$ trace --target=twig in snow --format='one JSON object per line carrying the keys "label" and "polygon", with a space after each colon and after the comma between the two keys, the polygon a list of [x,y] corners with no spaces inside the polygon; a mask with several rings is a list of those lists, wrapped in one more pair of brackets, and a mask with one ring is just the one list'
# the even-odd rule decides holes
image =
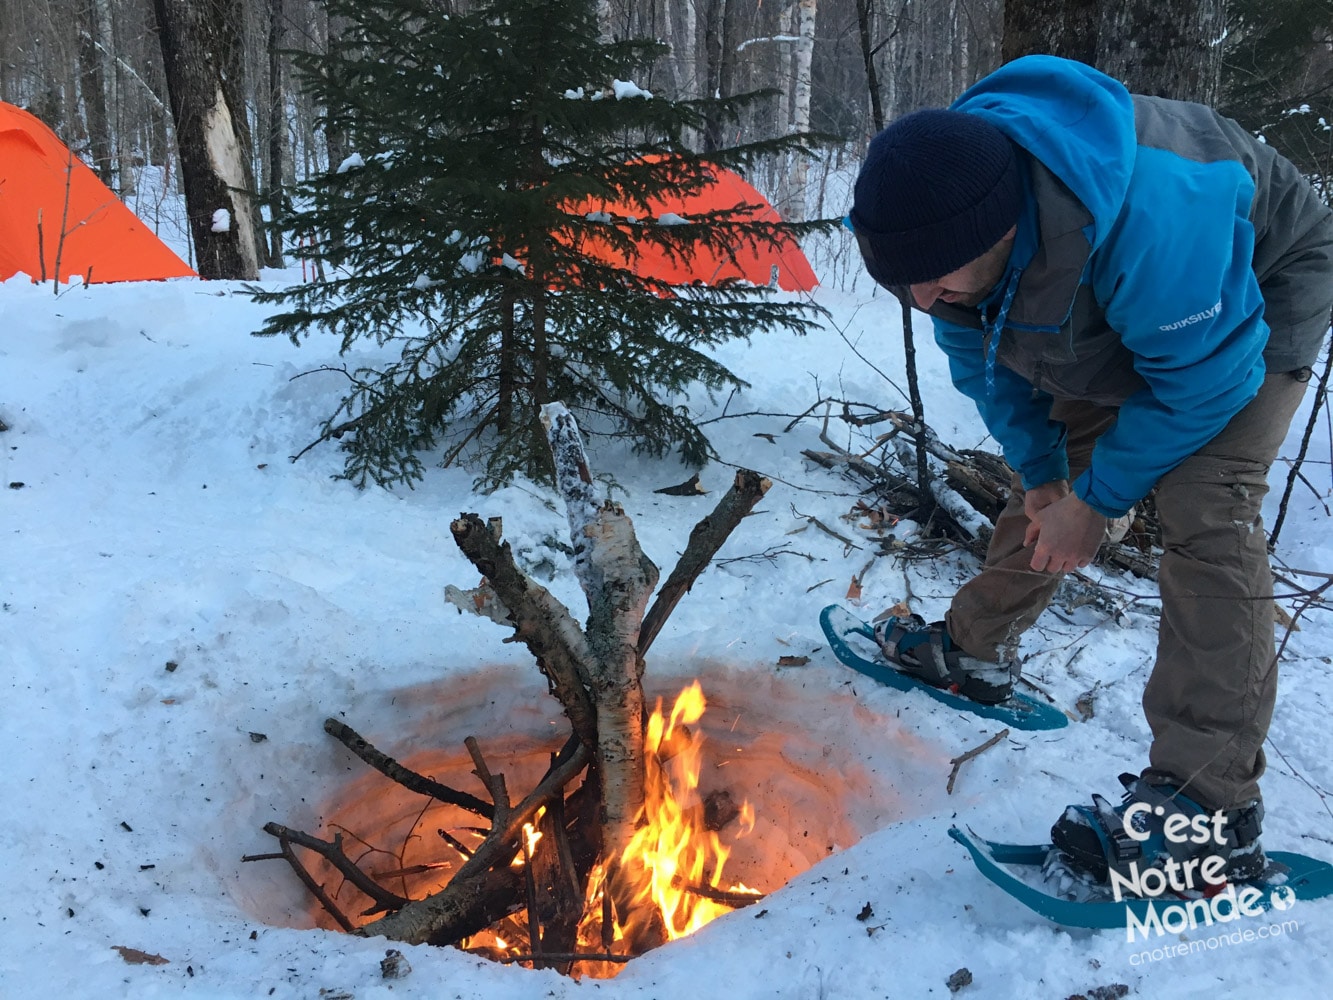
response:
{"label": "twig in snow", "polygon": [[849,538],[830,528],[816,517],[799,512],[792,504],[791,509],[794,516],[804,520],[827,534],[844,543],[846,547],[844,554],[853,549],[860,550],[862,547]]}
{"label": "twig in snow", "polygon": [[962,764],[974,758],[999,743],[1009,735],[1010,731],[1007,727],[981,745],[965,752],[951,760],[952,767],[946,787],[946,794],[952,794],[955,782]]}
{"label": "twig in snow", "polygon": [[806,559],[811,562],[817,561],[817,557],[811,554],[788,548],[788,542],[780,546],[773,546],[761,552],[735,557],[731,557],[714,561],[714,565],[719,567],[730,564],[751,561],[767,561],[775,565],[777,556],[786,555],[798,556]]}

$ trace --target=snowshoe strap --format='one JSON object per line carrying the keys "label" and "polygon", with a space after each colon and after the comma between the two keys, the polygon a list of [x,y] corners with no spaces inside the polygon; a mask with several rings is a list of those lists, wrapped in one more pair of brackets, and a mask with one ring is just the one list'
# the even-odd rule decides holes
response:
{"label": "snowshoe strap", "polygon": [[[994,704],[1008,696],[1018,675],[1018,661],[1008,664],[983,664],[952,643],[942,623],[928,625],[917,614],[909,617],[889,618],[875,624],[874,635],[885,657],[913,676],[935,687],[947,689],[985,703]],[[982,678],[971,672],[979,668],[993,668],[1007,671],[1010,679],[1007,686],[992,678]]]}
{"label": "snowshoe strap", "polygon": [[[922,665],[921,657],[917,655],[918,648],[929,643],[932,631],[918,614],[890,617],[874,624],[874,637],[887,657],[898,664],[914,668],[913,672],[919,674],[924,673],[916,668]],[[934,667],[934,658],[930,657],[925,665]],[[938,679],[943,679],[946,674],[938,673]]]}
{"label": "snowshoe strap", "polygon": [[[1160,806],[1164,811],[1161,815],[1162,823],[1173,814],[1181,814],[1191,819],[1200,815],[1213,816],[1212,812],[1180,793],[1174,786],[1150,784],[1124,773],[1120,778],[1128,791],[1126,799],[1146,803],[1156,810]],[[1238,848],[1251,844],[1259,838],[1264,812],[1261,799],[1246,806],[1224,812],[1225,819],[1222,842],[1213,844],[1214,853],[1226,858]],[[1168,843],[1171,854],[1179,860],[1183,860],[1191,854],[1197,852],[1197,845]]]}
{"label": "snowshoe strap", "polygon": [[1101,841],[1108,865],[1122,875],[1128,875],[1130,863],[1139,861],[1143,856],[1143,842],[1131,837],[1124,827],[1123,821],[1107,799],[1098,794],[1093,794],[1093,808],[1075,807],[1088,818],[1090,825]]}
{"label": "snowshoe strap", "polygon": [[1260,836],[1264,814],[1263,801],[1257,801],[1249,805],[1228,814],[1226,826],[1226,834],[1229,844],[1232,849],[1254,843]]}
{"label": "snowshoe strap", "polygon": [[888,619],[876,626],[876,637],[887,655],[919,677],[937,686],[959,685],[967,678],[958,661],[959,651],[953,648],[946,649],[947,637],[942,628],[931,628],[916,614],[908,618]]}

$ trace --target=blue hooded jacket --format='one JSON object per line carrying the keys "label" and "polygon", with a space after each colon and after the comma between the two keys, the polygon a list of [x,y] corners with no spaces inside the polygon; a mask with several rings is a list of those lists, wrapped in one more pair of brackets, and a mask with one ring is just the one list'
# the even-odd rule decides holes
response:
{"label": "blue hooded jacket", "polygon": [[[964,93],[952,108],[987,118],[1025,152],[1030,197],[1007,272],[994,294],[1008,293],[998,316],[985,325],[975,311],[939,302],[932,310],[937,341],[948,354],[954,384],[971,398],[1026,487],[1068,477],[1063,425],[1049,419],[1050,404],[1057,395],[1119,406],[1118,419],[1095,446],[1090,468],[1071,485],[1074,493],[1105,516],[1120,516],[1148,493],[1157,480],[1214,437],[1257,393],[1264,375],[1269,333],[1255,260],[1256,239],[1251,209],[1284,201],[1277,195],[1256,199],[1256,183],[1307,187],[1294,169],[1235,125],[1201,105],[1131,96],[1119,82],[1085,65],[1049,56],[1031,56],[1009,63]],[[1292,368],[1313,361],[1322,331],[1311,347],[1303,343],[1280,362]],[[1294,222],[1273,237],[1288,247],[1301,239]],[[1308,227],[1329,214],[1315,199],[1299,202],[1323,209],[1299,224]]]}

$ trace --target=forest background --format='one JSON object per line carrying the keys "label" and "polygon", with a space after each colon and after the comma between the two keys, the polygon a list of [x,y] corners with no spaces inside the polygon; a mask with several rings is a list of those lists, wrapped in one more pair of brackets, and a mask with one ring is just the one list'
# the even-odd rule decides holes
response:
{"label": "forest background", "polygon": [[[1135,91],[1206,101],[1265,136],[1312,175],[1327,175],[1333,108],[1333,4],[1326,0],[1222,0],[1121,3],[1092,0],[603,0],[596,7],[605,38],[655,37],[670,47],[637,85],[670,99],[685,99],[768,90],[725,135],[699,134],[698,144],[753,142],[806,130],[835,140],[808,173],[776,155],[750,178],[790,221],[844,213],[846,206],[829,200],[828,178],[858,159],[867,141],[887,120],[920,107],[945,105],[970,84],[1009,58],[1038,50],[1080,58],[1122,79]],[[0,99],[30,110],[49,125],[151,224],[162,225],[163,192],[181,191],[182,177],[207,162],[199,145],[210,141],[198,121],[216,101],[226,101],[244,175],[223,179],[234,194],[247,197],[255,217],[271,220],[285,190],[342,162],[350,152],[344,136],[319,128],[321,113],[292,69],[296,53],[325,53],[343,28],[318,0],[9,0],[0,7]],[[278,226],[234,226],[230,236],[250,243],[220,277],[253,277],[257,266],[281,266],[286,248]],[[171,183],[152,186],[154,204],[134,198],[147,168],[165,169]],[[441,13],[467,10],[467,0],[434,0]],[[209,225],[193,226],[194,241],[209,240]]]}

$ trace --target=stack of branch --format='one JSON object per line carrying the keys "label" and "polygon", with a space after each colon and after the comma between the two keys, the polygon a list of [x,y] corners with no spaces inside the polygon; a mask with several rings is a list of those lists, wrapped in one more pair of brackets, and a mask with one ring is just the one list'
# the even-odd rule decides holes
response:
{"label": "stack of branch", "polygon": [[[820,438],[827,450],[805,450],[802,455],[824,467],[843,471],[870,492],[873,506],[921,524],[924,537],[947,539],[964,547],[983,560],[994,524],[1010,499],[1015,474],[1001,456],[978,449],[956,449],[944,443],[930,426],[916,423],[911,415],[900,411],[868,409],[860,413],[845,401],[837,419],[858,430],[889,423],[890,429],[874,435],[858,450],[836,443],[829,432],[832,409],[826,414]],[[1125,544],[1104,544],[1096,561],[1146,579],[1155,579],[1157,567],[1151,544],[1156,535],[1150,503],[1139,512]],[[921,483],[913,473],[915,449],[923,448],[929,458],[927,482]]]}
{"label": "stack of branch", "polygon": [[[542,414],[569,523],[575,572],[588,601],[588,620],[582,626],[561,602],[519,567],[498,523],[466,512],[450,525],[455,544],[484,577],[481,586],[467,592],[450,587],[452,602],[507,624],[531,653],[570,722],[572,733],[537,786],[514,805],[503,775],[492,772],[474,738],[466,741],[476,775],[489,794],[489,802],[416,774],[371,746],[352,730],[330,718],[324,728],[370,765],[411,790],[472,812],[490,825],[481,844],[469,851],[454,841],[467,860],[442,890],[412,901],[383,888],[342,851],[341,833],[329,842],[272,822],[264,830],[279,840],[281,853],[251,857],[286,859],[314,895],[348,931],[354,927],[300,862],[292,846],[316,852],[373,901],[363,916],[377,917],[355,931],[411,943],[453,944],[505,916],[526,908],[533,956],[547,955],[552,966],[571,960],[589,872],[599,856],[612,871],[605,908],[612,911],[633,887],[616,894],[615,866],[632,835],[644,803],[644,657],[669,615],[733,530],[770,488],[769,479],[743,469],[714,511],[694,526],[684,553],[648,608],[659,570],[640,549],[630,519],[616,502],[597,500],[577,426],[563,405],[549,404]],[[524,847],[524,824],[539,823],[544,842],[558,845],[515,869],[512,864]],[[579,789],[566,797],[565,788],[582,776]]]}

